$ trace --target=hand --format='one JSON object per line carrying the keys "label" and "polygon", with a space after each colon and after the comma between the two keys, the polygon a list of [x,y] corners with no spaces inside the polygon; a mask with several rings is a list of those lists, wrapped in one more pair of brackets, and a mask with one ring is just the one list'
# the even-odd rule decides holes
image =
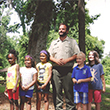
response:
{"label": "hand", "polygon": [[41,88],[41,86],[37,86],[37,89],[40,90]]}
{"label": "hand", "polygon": [[45,83],[44,85],[41,86],[41,89],[45,89],[46,87]]}
{"label": "hand", "polygon": [[6,87],[4,92],[7,92],[7,88]]}
{"label": "hand", "polygon": [[105,88],[103,88],[102,91],[102,93],[105,93]]}
{"label": "hand", "polygon": [[74,79],[73,83],[77,83],[77,81],[78,80]]}
{"label": "hand", "polygon": [[81,83],[82,81],[79,79],[77,82],[77,84]]}
{"label": "hand", "polygon": [[15,93],[17,88],[15,86],[12,90],[13,93]]}
{"label": "hand", "polygon": [[60,66],[64,65],[63,61],[61,60],[63,59],[56,59],[55,63],[59,65]]}
{"label": "hand", "polygon": [[27,86],[26,87],[22,87],[23,90],[26,91],[30,88]]}
{"label": "hand", "polygon": [[60,59],[60,60],[64,66],[67,62],[67,60],[66,59]]}

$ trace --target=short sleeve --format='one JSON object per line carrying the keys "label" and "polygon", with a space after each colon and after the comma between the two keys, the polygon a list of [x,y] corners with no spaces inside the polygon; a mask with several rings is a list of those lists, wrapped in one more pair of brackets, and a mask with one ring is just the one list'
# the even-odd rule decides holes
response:
{"label": "short sleeve", "polygon": [[33,70],[33,74],[37,73],[37,71],[34,67]]}
{"label": "short sleeve", "polygon": [[103,75],[104,73],[102,64],[99,65],[100,70],[100,74]]}
{"label": "short sleeve", "polygon": [[72,74],[71,78],[75,78],[75,67],[72,72]]}
{"label": "short sleeve", "polygon": [[73,55],[78,54],[80,51],[79,47],[76,41],[77,40],[72,39],[72,44],[73,44],[72,48],[73,52]]}
{"label": "short sleeve", "polygon": [[88,78],[91,77],[92,77],[92,76],[89,66],[87,70],[88,74]]}

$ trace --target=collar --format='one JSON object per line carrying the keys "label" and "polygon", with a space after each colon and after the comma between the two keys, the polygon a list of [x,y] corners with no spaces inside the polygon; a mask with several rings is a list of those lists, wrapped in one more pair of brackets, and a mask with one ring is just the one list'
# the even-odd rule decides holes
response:
{"label": "collar", "polygon": [[86,65],[85,65],[81,68],[78,67],[78,65],[75,67],[78,69],[85,69],[86,67]]}
{"label": "collar", "polygon": [[[68,41],[69,39],[68,35],[64,40],[64,41]],[[60,38],[60,36],[57,40],[57,42],[61,41]]]}

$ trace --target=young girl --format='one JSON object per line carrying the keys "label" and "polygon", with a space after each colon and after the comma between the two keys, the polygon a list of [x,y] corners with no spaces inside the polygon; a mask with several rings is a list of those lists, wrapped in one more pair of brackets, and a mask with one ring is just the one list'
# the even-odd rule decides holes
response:
{"label": "young girl", "polygon": [[[89,64],[92,75],[92,79],[89,85],[89,94],[88,95],[89,99],[88,110],[91,110],[91,103],[94,95],[94,101],[96,105],[96,110],[100,110],[101,95],[101,91],[104,92],[105,92],[105,82],[103,69],[102,65],[99,61],[99,56],[97,52],[95,51],[90,51],[88,57]],[[103,82],[103,87],[102,85]]]}
{"label": "young girl", "polygon": [[42,94],[44,94],[44,98],[45,108],[44,110],[48,110],[49,106],[49,102],[48,95],[50,86],[49,83],[50,80],[52,75],[52,65],[48,62],[50,58],[50,53],[49,55],[48,51],[42,50],[40,53],[40,58],[41,62],[36,65],[36,66],[38,73],[37,84],[36,82],[37,90],[37,110],[40,110],[41,102]]}
{"label": "young girl", "polygon": [[6,91],[8,94],[8,96],[10,104],[10,110],[14,110],[14,105],[15,103],[16,110],[18,110],[18,103],[19,89],[19,65],[14,62],[17,60],[17,55],[15,50],[10,50],[9,54],[8,55],[8,62],[12,65],[8,68],[7,72],[6,85],[5,93]]}
{"label": "young girl", "polygon": [[33,93],[34,85],[36,81],[37,77],[36,78],[37,72],[37,71],[34,67],[36,66],[31,64],[33,64],[33,62],[32,57],[28,55],[25,56],[25,62],[24,60],[25,66],[25,67],[20,68],[20,75],[21,77],[20,88],[21,86],[20,91],[20,110],[23,110],[24,108],[24,104],[26,101],[26,110],[31,110],[31,100]]}

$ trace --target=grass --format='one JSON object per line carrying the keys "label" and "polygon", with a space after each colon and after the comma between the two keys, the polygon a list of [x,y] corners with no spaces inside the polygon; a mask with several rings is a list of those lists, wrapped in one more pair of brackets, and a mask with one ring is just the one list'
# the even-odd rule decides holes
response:
{"label": "grass", "polygon": [[[102,93],[102,101],[100,105],[101,107],[100,106],[101,110],[110,110],[110,86],[107,85],[106,88],[106,92],[104,93]],[[93,110],[95,110],[95,104],[93,102],[92,109]]]}
{"label": "grass", "polygon": [[0,93],[3,93],[5,90],[5,86],[0,84]]}
{"label": "grass", "polygon": [[[110,85],[106,85],[106,92],[104,93],[102,93],[102,101],[100,105],[101,105],[101,110],[110,110]],[[3,93],[5,90],[5,85],[1,85],[0,83],[0,93]],[[95,110],[95,104],[93,102],[92,106],[92,110]],[[51,86],[50,91],[52,94],[52,88]]]}

